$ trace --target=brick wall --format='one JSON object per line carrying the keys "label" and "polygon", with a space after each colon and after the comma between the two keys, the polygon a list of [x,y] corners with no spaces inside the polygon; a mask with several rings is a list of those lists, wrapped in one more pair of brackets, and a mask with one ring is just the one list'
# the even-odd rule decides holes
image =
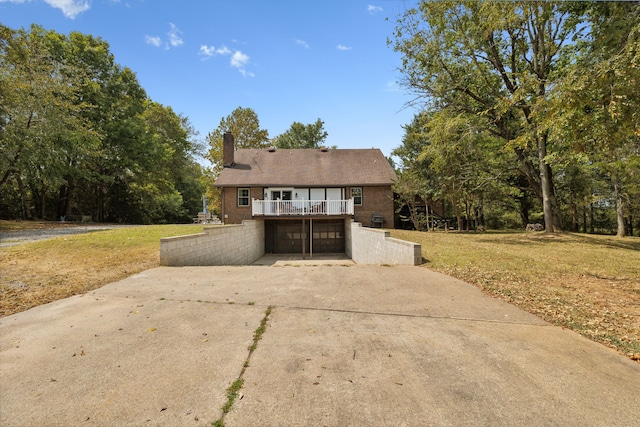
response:
{"label": "brick wall", "polygon": [[250,188],[250,206],[238,206],[237,193],[237,188],[224,188],[222,192],[223,204],[223,213],[221,220],[226,224],[239,224],[243,221],[252,219],[251,199],[256,199],[260,200],[264,198],[263,189],[261,188]]}
{"label": "brick wall", "polygon": [[[354,206],[354,221],[359,222],[366,226],[371,226],[371,216],[373,212],[377,213],[382,215],[384,219],[383,228],[394,228],[394,209],[393,194],[389,186],[384,187],[362,187],[363,191],[363,204],[360,206]],[[347,198],[351,198],[351,186],[347,190]]]}
{"label": "brick wall", "polygon": [[223,265],[249,265],[264,255],[264,221],[249,220],[237,225],[216,225],[204,227],[204,233],[160,239],[160,264],[164,266]]}
{"label": "brick wall", "polygon": [[358,264],[379,264],[400,265],[420,265],[422,262],[421,249],[421,245],[411,242],[401,240],[389,237],[389,232],[382,230],[362,227],[362,224],[356,222],[346,223],[345,234],[345,239],[346,253],[352,260]]}

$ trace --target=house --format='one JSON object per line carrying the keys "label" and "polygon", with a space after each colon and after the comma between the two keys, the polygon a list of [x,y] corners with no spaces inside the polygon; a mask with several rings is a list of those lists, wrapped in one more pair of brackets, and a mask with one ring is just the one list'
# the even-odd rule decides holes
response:
{"label": "house", "polygon": [[225,224],[239,224],[246,219],[264,221],[265,253],[336,253],[345,252],[345,225],[352,221],[360,222],[365,226],[378,226],[394,228],[394,206],[392,185],[396,177],[392,167],[379,149],[234,149],[234,141],[231,133],[225,133],[223,147],[223,160],[224,168],[215,183],[222,193],[222,207],[221,218]]}

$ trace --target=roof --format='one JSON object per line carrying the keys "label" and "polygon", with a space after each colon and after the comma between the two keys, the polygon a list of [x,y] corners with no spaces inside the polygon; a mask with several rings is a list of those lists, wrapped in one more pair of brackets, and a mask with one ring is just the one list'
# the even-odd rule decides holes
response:
{"label": "roof", "polygon": [[232,167],[224,168],[214,185],[218,187],[258,186],[321,186],[325,187],[338,186],[356,186],[391,185],[396,179],[395,172],[379,149],[275,149],[239,149],[234,152],[234,163]]}

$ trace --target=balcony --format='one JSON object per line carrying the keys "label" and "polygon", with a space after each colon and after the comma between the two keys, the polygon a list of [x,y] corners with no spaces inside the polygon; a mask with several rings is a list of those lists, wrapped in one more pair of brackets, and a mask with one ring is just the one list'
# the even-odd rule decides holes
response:
{"label": "balcony", "polygon": [[354,206],[353,199],[341,200],[262,200],[252,199],[252,216],[314,216],[343,215],[354,215]]}

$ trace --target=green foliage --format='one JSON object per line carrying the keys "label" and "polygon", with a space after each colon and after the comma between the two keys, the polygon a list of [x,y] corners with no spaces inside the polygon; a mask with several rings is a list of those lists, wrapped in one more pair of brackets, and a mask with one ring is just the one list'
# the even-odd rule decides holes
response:
{"label": "green foliage", "polygon": [[214,178],[218,176],[222,169],[223,149],[223,134],[230,131],[234,136],[235,148],[263,148],[267,147],[269,142],[268,131],[264,129],[260,129],[259,119],[255,111],[249,108],[238,107],[228,116],[221,119],[218,127],[207,135],[206,139],[209,145],[209,150],[206,157],[212,163]]}
{"label": "green foliage", "polygon": [[260,128],[259,120],[257,115],[253,109],[249,108],[238,107],[228,116],[221,119],[217,128],[206,136],[206,140],[209,146],[209,150],[205,157],[212,163],[212,170],[207,173],[214,179],[207,181],[207,194],[210,206],[219,213],[221,210],[220,191],[212,186],[223,169],[223,137],[225,132],[231,132],[234,137],[235,148],[266,148],[269,144],[268,130]]}
{"label": "green foliage", "polygon": [[319,148],[326,139],[328,134],[324,129],[324,123],[320,118],[314,123],[305,125],[299,122],[294,122],[286,132],[277,136],[272,139],[272,142],[275,147],[286,149],[287,148]]}
{"label": "green foliage", "polygon": [[[638,113],[640,104],[640,5],[628,3],[591,4],[587,10],[591,31],[589,35],[591,43],[584,45],[576,60],[570,66],[562,81],[554,88],[551,108],[546,117],[549,128],[563,141],[569,156],[578,157],[589,167],[583,174],[584,184],[600,190],[607,190],[616,209],[617,234],[623,237],[626,233],[625,216],[633,211],[632,201],[640,190],[640,177],[637,172],[640,168],[640,117]],[[587,195],[584,199],[585,204],[591,202]]]}
{"label": "green foliage", "polygon": [[401,69],[404,77],[404,85],[426,102],[430,111],[450,110],[449,117],[461,114],[482,120],[484,129],[501,138],[503,147],[513,150],[515,155],[513,163],[526,178],[544,203],[548,231],[559,227],[552,172],[546,158],[550,143],[546,129],[541,124],[537,113],[545,108],[547,93],[561,64],[563,48],[568,37],[575,32],[575,22],[566,19],[567,13],[556,2],[436,2],[422,1],[416,9],[411,9],[398,19],[393,47],[404,56]]}
{"label": "green foliage", "polygon": [[170,109],[150,101],[131,70],[118,65],[109,50],[109,45],[100,38],[73,32],[66,36],[34,25],[28,30],[12,30],[0,25],[0,212],[3,217],[57,219],[63,216],[89,214],[97,221],[132,222],[189,221],[190,213],[197,211],[195,194],[198,202],[203,191],[199,181],[203,171],[193,165],[197,146],[192,140],[194,133],[186,118],[177,115]]}
{"label": "green foliage", "polygon": [[524,224],[537,214],[531,210],[542,208],[546,231],[559,230],[565,218],[575,230],[581,221],[586,231],[587,217],[595,217],[594,210],[607,206],[617,209],[618,236],[631,229],[632,217],[638,217],[640,154],[640,7],[637,3],[491,2],[421,2],[398,18],[394,39],[388,42],[402,57],[403,85],[415,95],[415,103],[424,102],[424,111],[407,127],[403,145],[393,152],[401,158],[404,168],[418,174],[435,195],[448,202],[458,217],[463,206],[468,219],[474,205],[481,212],[484,201],[491,201],[506,209],[517,209]]}

